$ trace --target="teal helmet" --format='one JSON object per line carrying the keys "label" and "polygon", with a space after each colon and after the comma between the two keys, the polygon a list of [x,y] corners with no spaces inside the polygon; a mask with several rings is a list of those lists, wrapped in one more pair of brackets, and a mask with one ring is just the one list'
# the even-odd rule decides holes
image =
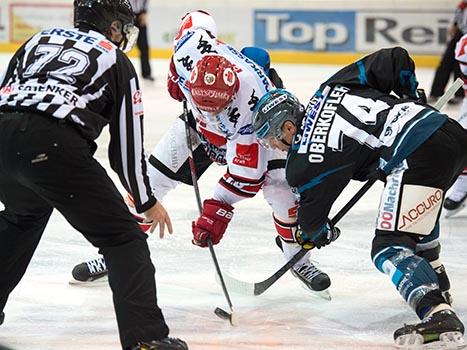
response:
{"label": "teal helmet", "polygon": [[280,138],[282,131],[282,127],[285,121],[289,120],[295,124],[303,118],[304,108],[296,97],[285,89],[276,89],[268,92],[259,100],[254,109],[253,114],[253,126],[256,136],[259,141],[274,138]]}

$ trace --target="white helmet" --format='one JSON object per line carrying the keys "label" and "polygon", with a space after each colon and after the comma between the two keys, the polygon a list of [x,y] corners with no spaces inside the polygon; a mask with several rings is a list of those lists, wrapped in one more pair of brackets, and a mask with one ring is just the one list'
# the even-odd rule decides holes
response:
{"label": "white helmet", "polygon": [[179,39],[185,35],[187,31],[196,29],[201,28],[209,32],[214,36],[217,37],[217,26],[212,16],[207,12],[203,10],[198,10],[186,14],[182,17],[182,21],[178,29],[177,35],[174,39],[174,44],[175,46]]}

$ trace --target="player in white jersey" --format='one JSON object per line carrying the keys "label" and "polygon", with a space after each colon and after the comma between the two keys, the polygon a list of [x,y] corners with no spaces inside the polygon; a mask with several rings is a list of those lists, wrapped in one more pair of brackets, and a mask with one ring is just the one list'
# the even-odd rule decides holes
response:
{"label": "player in white jersey", "polygon": [[[467,167],[460,175],[452,187],[449,196],[447,196],[443,205],[446,212],[446,217],[449,217],[457,213],[466,206],[467,192]],[[461,71],[461,75],[464,81],[463,89],[464,89],[465,96],[463,100],[458,121],[467,130],[467,55],[467,34],[465,34],[459,41],[456,46],[455,53],[455,58],[459,63]]]}
{"label": "player in white jersey", "polygon": [[[192,185],[192,181],[188,161],[189,154],[186,141],[185,127],[182,114],[165,133],[149,157],[148,162],[148,170],[154,193],[160,200],[171,190],[181,183]],[[213,162],[221,165],[226,165],[226,137],[216,134],[209,134],[209,143],[205,136],[196,129],[196,123],[190,110],[189,115],[189,123],[192,129],[193,155],[196,166],[196,171],[199,178]],[[104,259],[100,257],[77,265],[73,270],[73,278],[72,283],[94,282],[107,275],[107,268]],[[270,68],[270,57],[266,50],[254,47],[244,47],[241,53],[258,63],[276,87],[283,87],[283,83],[274,68]],[[269,164],[270,171],[280,173],[284,166],[284,162],[281,158]],[[280,225],[276,218],[276,228],[283,231],[283,237],[292,229],[287,225]],[[175,90],[170,91],[174,98],[181,100],[184,96],[177,85]],[[323,283],[323,278],[326,286],[327,277],[322,276],[317,279],[313,279],[313,283]],[[319,274],[319,270],[311,267],[312,265],[306,264],[307,270]],[[290,193],[288,187],[284,187],[284,191],[288,197]],[[330,297],[327,292],[322,292],[321,296],[326,298]],[[282,245],[282,240],[277,236],[276,241]],[[295,227],[295,220],[290,226]],[[275,189],[270,186],[266,189]],[[148,228],[141,227],[144,231]]]}
{"label": "player in white jersey", "polygon": [[[178,34],[174,41],[174,54],[172,58],[169,76],[169,92],[174,98],[174,90],[178,93],[177,99],[183,98],[187,100],[196,121],[197,130],[212,144],[219,146],[225,141],[226,154],[225,158],[228,168],[226,173],[219,181],[215,188],[212,198],[205,201],[201,215],[193,225],[193,243],[205,248],[208,236],[215,245],[220,241],[231,219],[233,212],[233,205],[243,199],[254,197],[262,188],[264,197],[273,210],[273,219],[280,238],[279,243],[286,259],[290,259],[301,247],[295,242],[293,233],[296,229],[296,196],[285,181],[285,154],[260,147],[253,132],[252,123],[252,111],[260,98],[274,87],[264,70],[253,61],[231,46],[223,43],[216,38],[216,24],[210,15],[202,11],[196,11],[186,15],[182,20]],[[321,291],[327,289],[331,283],[329,277],[314,266],[307,255],[293,267],[293,272],[310,290]]]}

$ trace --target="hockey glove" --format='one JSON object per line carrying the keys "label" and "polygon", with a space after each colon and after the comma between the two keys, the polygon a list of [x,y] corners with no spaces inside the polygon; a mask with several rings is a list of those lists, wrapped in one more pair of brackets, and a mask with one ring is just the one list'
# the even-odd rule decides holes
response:
{"label": "hockey glove", "polygon": [[173,61],[173,57],[172,57],[170,62],[169,71],[167,79],[167,88],[169,93],[171,97],[178,101],[183,101],[184,97],[184,95],[180,88],[179,83],[178,85],[179,80],[179,76],[177,72]]}
{"label": "hockey glove", "polygon": [[196,222],[192,222],[192,228],[193,238],[192,243],[201,247],[207,247],[207,241],[209,238],[214,245],[219,243],[228,225],[232,218],[234,208],[230,205],[214,199],[210,199],[204,201],[201,215]]}
{"label": "hockey glove", "polygon": [[319,249],[324,246],[329,244],[334,241],[339,237],[340,233],[340,229],[336,227],[335,228],[329,220],[320,230],[310,233],[305,232],[300,230],[300,229],[296,231],[295,236],[297,243],[301,245],[305,249],[309,250],[315,247]]}

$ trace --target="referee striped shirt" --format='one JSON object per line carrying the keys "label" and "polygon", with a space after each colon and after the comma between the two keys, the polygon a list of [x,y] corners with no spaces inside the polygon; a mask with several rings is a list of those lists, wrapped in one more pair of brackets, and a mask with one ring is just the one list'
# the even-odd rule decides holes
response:
{"label": "referee striped shirt", "polygon": [[130,0],[131,5],[134,13],[137,14],[144,12],[148,12],[147,11],[148,0]]}
{"label": "referee striped shirt", "polygon": [[134,68],[126,55],[100,33],[83,27],[79,29],[55,28],[41,31],[28,40],[15,54],[10,62],[6,73],[0,85],[0,111],[28,111],[40,113],[72,123],[91,144],[99,136],[104,126],[109,125],[111,136],[109,148],[109,158],[111,166],[118,175],[124,187],[134,198],[137,211],[142,212],[152,207],[157,201],[152,192],[149,180],[143,144],[143,107],[138,79]]}

